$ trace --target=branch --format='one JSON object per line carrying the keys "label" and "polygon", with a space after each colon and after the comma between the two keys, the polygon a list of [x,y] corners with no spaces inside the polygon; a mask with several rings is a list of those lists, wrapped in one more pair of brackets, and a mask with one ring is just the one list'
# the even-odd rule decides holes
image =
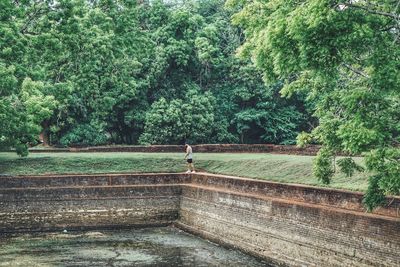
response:
{"label": "branch", "polygon": [[27,35],[38,36],[39,34],[39,33],[26,30],[25,29],[22,33],[25,35]]}
{"label": "branch", "polygon": [[358,69],[353,68],[352,66],[344,63],[343,65],[348,69],[353,72],[365,78],[369,78],[369,76],[365,73],[362,71]]}
{"label": "branch", "polygon": [[41,15],[45,14],[45,9],[41,7],[40,6],[37,10],[35,5],[34,8],[33,13],[29,14],[27,19],[23,26],[22,26],[20,31],[23,35],[26,32],[32,21],[33,23],[34,19]]}
{"label": "branch", "polygon": [[350,3],[342,3],[342,5],[349,7],[351,7],[361,9],[366,11],[369,13],[373,14],[380,15],[392,18],[397,20],[400,19],[400,14],[385,12],[368,8],[368,7],[358,5]]}

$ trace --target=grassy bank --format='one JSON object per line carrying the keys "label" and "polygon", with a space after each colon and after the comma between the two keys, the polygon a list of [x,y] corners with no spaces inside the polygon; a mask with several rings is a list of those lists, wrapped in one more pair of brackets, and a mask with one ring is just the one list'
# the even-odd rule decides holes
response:
{"label": "grassy bank", "polygon": [[[30,154],[28,158],[20,158],[13,153],[0,153],[0,175],[46,174],[75,173],[100,173],[123,172],[181,172],[186,170],[183,153],[44,153]],[[322,186],[312,175],[312,161],[314,157],[306,156],[262,154],[250,154],[246,153],[238,154],[196,153],[195,158],[195,166],[200,170],[208,172],[224,174],[291,183],[297,183]],[[338,172],[329,187],[365,191],[367,186],[367,173],[356,173],[351,179]]]}

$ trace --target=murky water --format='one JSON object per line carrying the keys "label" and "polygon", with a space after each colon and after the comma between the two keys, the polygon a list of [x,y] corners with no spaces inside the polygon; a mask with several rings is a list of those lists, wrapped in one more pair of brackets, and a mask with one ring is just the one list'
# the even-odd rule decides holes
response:
{"label": "murky water", "polygon": [[108,266],[268,266],[267,263],[242,253],[236,250],[227,249],[171,227],[149,228],[129,230],[56,233],[24,234],[5,237],[0,235],[0,266]]}

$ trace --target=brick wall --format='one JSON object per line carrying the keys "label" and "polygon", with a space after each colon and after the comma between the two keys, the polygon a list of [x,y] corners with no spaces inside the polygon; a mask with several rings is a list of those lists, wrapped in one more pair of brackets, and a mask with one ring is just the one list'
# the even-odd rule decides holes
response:
{"label": "brick wall", "polygon": [[[318,151],[320,147],[318,146],[309,146],[302,148],[292,145],[283,145],[261,144],[203,144],[199,145],[192,145],[194,152],[205,152],[222,153],[226,152],[233,153],[243,153],[247,152],[252,153],[269,153],[284,154],[307,155],[315,155]],[[34,148],[29,151],[35,153],[52,152],[180,152],[184,151],[184,146],[174,145],[153,145],[151,146],[108,146],[86,147],[64,148],[34,149]]]}
{"label": "brick wall", "polygon": [[134,227],[153,225],[168,225],[178,219],[181,189],[179,184],[189,177],[183,175],[160,174],[156,175],[145,174],[141,175],[81,175],[0,177],[0,232],[33,231],[40,231],[66,229]]}
{"label": "brick wall", "polygon": [[325,189],[298,185],[290,185],[220,176],[199,174],[193,176],[193,183],[189,186],[183,186],[178,224],[181,228],[214,241],[239,248],[249,253],[274,262],[278,265],[301,266],[400,266],[400,218],[398,213],[400,206],[400,198],[395,198],[389,207],[378,210],[373,214],[366,213],[361,204],[361,194],[346,191]]}

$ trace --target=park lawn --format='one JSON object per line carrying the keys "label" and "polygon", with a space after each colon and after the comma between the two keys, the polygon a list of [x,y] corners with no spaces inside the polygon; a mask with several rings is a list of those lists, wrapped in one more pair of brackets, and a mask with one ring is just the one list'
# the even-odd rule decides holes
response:
{"label": "park lawn", "polygon": [[[149,172],[182,172],[187,169],[183,157],[184,153],[125,153],[117,152],[95,153],[32,153],[26,158],[20,158],[14,153],[0,153],[0,175],[9,175],[50,174],[77,173],[77,174],[88,173]],[[197,153],[194,158],[196,167],[199,171],[253,178],[289,183],[293,183],[323,186],[312,174],[312,162],[314,157],[308,156],[285,155],[253,153]],[[343,173],[337,173],[329,187],[345,189],[356,191],[365,191],[368,183],[368,173],[356,173],[353,177],[347,178]],[[361,158],[356,160],[361,162]]]}

